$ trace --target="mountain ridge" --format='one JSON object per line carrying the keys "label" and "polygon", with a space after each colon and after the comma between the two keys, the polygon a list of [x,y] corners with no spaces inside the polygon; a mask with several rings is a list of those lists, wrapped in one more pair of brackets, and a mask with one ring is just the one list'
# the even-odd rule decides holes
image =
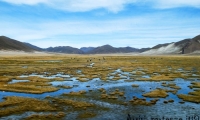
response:
{"label": "mountain ridge", "polygon": [[119,47],[117,48],[107,44],[108,45],[105,45],[97,47],[93,50],[87,53],[92,54],[108,54],[111,53],[109,54],[114,53],[127,53],[136,52],[140,52],[140,49],[129,47]]}
{"label": "mountain ridge", "polygon": [[167,43],[163,44],[159,44],[153,47],[149,50],[142,53],[143,54],[189,54],[191,53],[200,51],[200,35],[198,35],[193,38],[184,39],[177,42]]}
{"label": "mountain ridge", "polygon": [[103,54],[122,53],[131,53],[150,54],[189,54],[194,52],[198,53],[199,50],[200,52],[200,35],[198,35],[193,38],[185,39],[184,39],[177,42],[168,43],[160,44],[156,45],[151,48],[142,48],[140,49],[127,46],[128,47],[114,47],[110,45],[104,45],[97,47],[81,47],[80,49],[69,46],[59,46],[55,47],[41,48],[37,46],[33,45],[29,43],[25,43],[9,38],[5,36],[0,36],[0,50],[13,50],[29,52],[37,51],[46,52],[64,53],[69,54]]}
{"label": "mountain ridge", "polygon": [[28,52],[32,52],[35,50],[33,49],[30,47],[29,47],[23,43],[13,39],[9,38],[5,36],[0,36],[0,50],[15,50]]}
{"label": "mountain ridge", "polygon": [[50,47],[45,49],[46,52],[51,52],[64,53],[77,54],[83,54],[83,51],[79,50],[81,49],[70,47],[72,46],[58,46],[56,47]]}
{"label": "mountain ridge", "polygon": [[81,47],[80,50],[81,50],[85,53],[87,53],[95,49],[95,47]]}

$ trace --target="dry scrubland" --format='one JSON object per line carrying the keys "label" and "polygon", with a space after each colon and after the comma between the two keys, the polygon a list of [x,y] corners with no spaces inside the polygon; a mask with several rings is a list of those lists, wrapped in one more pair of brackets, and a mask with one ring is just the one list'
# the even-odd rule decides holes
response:
{"label": "dry scrubland", "polygon": [[[37,77],[30,77],[20,78],[19,75],[28,75],[33,73],[44,74],[50,76],[60,72],[76,77],[78,81],[85,82],[89,81],[95,78],[99,78],[103,81],[116,81],[124,78],[118,74],[114,74],[113,71],[120,69],[124,72],[129,72],[134,76],[130,76],[130,79],[125,81],[160,81],[158,82],[166,81],[172,81],[176,78],[190,79],[194,77],[194,75],[200,75],[200,57],[198,56],[126,56],[94,55],[51,55],[39,56],[41,55],[27,56],[24,55],[20,56],[0,56],[0,90],[4,91],[21,92],[39,94],[47,92],[57,91],[62,87],[70,90],[71,86],[66,86],[54,87],[48,82],[53,81],[63,81],[63,78],[50,79]],[[144,99],[135,97],[130,101],[125,101],[117,98],[123,98],[125,93],[119,89],[109,92],[102,88],[96,91],[89,91],[90,95],[86,95],[87,92],[83,90],[79,92],[72,92],[63,94],[62,97],[47,97],[43,100],[39,100],[31,98],[13,97],[6,97],[4,101],[0,103],[0,117],[15,114],[25,113],[25,111],[46,112],[52,112],[54,113],[40,114],[34,114],[25,118],[32,120],[39,118],[44,119],[60,119],[67,115],[66,113],[73,111],[80,111],[78,118],[87,118],[94,117],[98,114],[93,111],[98,110],[108,111],[110,109],[108,108],[101,107],[93,103],[84,102],[82,99],[89,97],[99,100],[122,105],[155,105],[159,97],[164,97],[168,96],[168,92],[176,93],[179,88],[176,84],[167,84],[163,82],[162,85],[174,89],[174,90],[157,89],[142,95],[145,97],[156,98],[148,102]],[[195,90],[188,95],[182,93],[177,96],[185,101],[200,103],[200,82],[193,82],[190,88]],[[12,79],[21,80],[29,80],[29,82],[24,82],[12,84],[8,84]],[[81,70],[84,76],[77,73],[77,70]],[[140,85],[130,84],[133,87],[137,87]],[[149,78],[141,77],[144,75],[149,75]],[[95,63],[91,68],[90,63]],[[115,76],[110,79],[109,76]],[[82,101],[76,100],[80,98]],[[195,72],[194,69],[198,69]],[[126,77],[126,74],[122,75]]]}

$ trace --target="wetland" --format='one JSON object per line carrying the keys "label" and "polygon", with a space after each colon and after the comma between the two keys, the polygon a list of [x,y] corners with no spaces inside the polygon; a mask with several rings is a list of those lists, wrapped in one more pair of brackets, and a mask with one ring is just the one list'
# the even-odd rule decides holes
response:
{"label": "wetland", "polygon": [[0,56],[0,120],[14,119],[25,120],[34,120],[38,119],[47,120],[51,119],[56,120],[78,119],[89,120],[115,119],[122,120],[126,119],[128,114],[132,116],[137,116],[144,115],[154,117],[160,117],[164,116],[169,117],[184,117],[188,115],[199,115],[200,107],[200,56],[166,56],[133,56],[97,55],[47,55],[45,56]]}

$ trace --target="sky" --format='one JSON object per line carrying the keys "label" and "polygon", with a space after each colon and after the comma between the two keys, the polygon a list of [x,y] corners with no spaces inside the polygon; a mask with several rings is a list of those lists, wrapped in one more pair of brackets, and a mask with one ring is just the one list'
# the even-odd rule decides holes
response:
{"label": "sky", "polygon": [[0,34],[22,42],[27,42],[43,48],[59,46],[71,46],[76,48],[93,46],[94,47],[101,46],[107,44],[117,47],[124,47],[128,46],[136,48],[141,48],[152,47],[158,44],[176,42],[188,38],[192,38],[200,34],[200,0],[0,0]]}

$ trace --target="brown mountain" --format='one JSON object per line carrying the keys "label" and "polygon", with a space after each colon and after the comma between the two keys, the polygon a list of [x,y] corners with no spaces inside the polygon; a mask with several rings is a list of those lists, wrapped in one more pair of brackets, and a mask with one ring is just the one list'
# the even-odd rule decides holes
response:
{"label": "brown mountain", "polygon": [[23,43],[16,40],[12,39],[9,38],[4,36],[0,36],[0,50],[16,50],[30,52],[31,52],[35,50],[29,47]]}
{"label": "brown mountain", "polygon": [[135,52],[139,52],[147,50],[148,49],[140,49],[129,47],[122,47],[116,48],[109,45],[106,45],[102,46],[95,48],[87,53],[90,54],[101,54],[116,53],[128,53]]}
{"label": "brown mountain", "polygon": [[200,51],[200,35],[197,36],[191,39],[186,39],[176,42],[171,43],[159,44],[153,47],[149,50],[142,53],[143,54],[188,54],[192,53],[196,51]]}
{"label": "brown mountain", "polygon": [[158,48],[167,46],[171,43],[167,43],[163,44],[159,44],[151,48],[152,49],[158,49]]}
{"label": "brown mountain", "polygon": [[142,54],[189,54],[195,52],[195,51],[200,52],[200,35],[197,36],[191,39],[186,39],[176,42],[171,43],[159,44],[151,48],[144,48],[140,49],[129,47],[122,47],[116,48],[109,45],[106,45],[94,48],[94,47],[85,48],[77,49],[79,48],[74,48],[69,46],[65,46],[51,47],[45,49],[32,45],[28,43],[23,43],[18,41],[4,36],[0,36],[0,50],[14,50],[30,52],[35,51],[58,52],[56,53],[80,54],[103,54],[116,53],[120,53],[143,52]]}
{"label": "brown mountain", "polygon": [[200,35],[199,35],[195,37],[194,38],[189,40],[187,39],[182,49],[182,54],[186,54],[191,53],[196,51],[200,51]]}
{"label": "brown mountain", "polygon": [[64,53],[73,54],[83,54],[84,52],[77,48],[75,48],[68,46],[59,46],[57,47],[50,47],[46,49],[45,50],[45,51],[50,52]]}
{"label": "brown mountain", "polygon": [[37,51],[44,51],[45,49],[38,47],[29,43],[24,42],[25,45]]}
{"label": "brown mountain", "polygon": [[80,50],[81,50],[85,53],[88,53],[95,49],[95,47],[81,47]]}

